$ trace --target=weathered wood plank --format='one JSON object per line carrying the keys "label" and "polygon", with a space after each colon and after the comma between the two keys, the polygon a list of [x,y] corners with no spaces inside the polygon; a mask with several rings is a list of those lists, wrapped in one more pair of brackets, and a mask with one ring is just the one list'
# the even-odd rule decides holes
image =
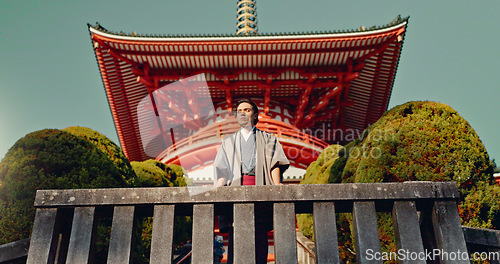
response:
{"label": "weathered wood plank", "polygon": [[134,206],[115,206],[114,208],[111,232],[107,264],[126,264],[130,263],[131,259],[131,253],[132,239],[134,216]]}
{"label": "weathered wood plank", "polygon": [[334,202],[315,202],[313,206],[314,235],[316,248],[316,263],[340,263],[339,257],[338,244],[335,210]]}
{"label": "weathered wood plank", "polygon": [[[418,216],[415,203],[412,201],[397,201],[394,203],[393,212],[394,227],[396,238],[396,242],[398,249],[411,254],[417,254],[417,256],[423,256],[425,253],[420,228]],[[426,262],[425,258],[421,258],[419,259],[402,259],[398,262],[403,264],[410,263],[418,263],[425,264]]]}
{"label": "weathered wood plank", "polygon": [[289,264],[298,263],[297,256],[297,247],[295,229],[295,207],[293,203],[275,203],[274,206],[273,222],[274,230],[274,244],[276,264]]}
{"label": "weathered wood plank", "polygon": [[[437,245],[438,249],[440,249],[440,255],[441,263],[456,263],[468,263],[470,262],[461,256],[467,256],[467,249],[459,218],[457,202],[455,201],[435,201],[432,214],[432,222]],[[459,254],[459,258],[453,258]]]}
{"label": "weathered wood plank", "polygon": [[[470,227],[462,226],[463,231],[466,243],[469,246],[478,247],[476,248],[483,251],[477,254],[489,254],[487,257],[490,261],[491,264],[496,264],[500,263],[500,230],[489,229]],[[469,253],[475,253],[474,251]]]}
{"label": "weathered wood plank", "polygon": [[95,228],[94,230],[95,222],[95,207],[77,207],[74,211],[73,221],[70,238],[68,252],[67,256],[66,263],[90,263],[91,252],[92,236],[95,236]]}
{"label": "weathered wood plank", "polygon": [[192,249],[192,264],[200,264],[204,263],[209,264],[213,264],[214,235],[214,204],[197,204],[193,206],[193,226]]}
{"label": "weathered wood plank", "polygon": [[235,204],[234,207],[234,264],[255,264],[255,215],[254,204]]}
{"label": "weathered wood plank", "polygon": [[154,208],[153,222],[152,237],[151,247],[150,264],[159,264],[161,263],[170,264],[172,259],[172,245],[173,241],[174,221],[174,205],[155,205]]}
{"label": "weathered wood plank", "polygon": [[191,195],[187,187],[151,188],[74,190],[38,190],[34,204],[39,207],[70,206],[126,205],[143,204],[163,204],[167,202],[171,204],[188,203],[224,203],[283,202],[306,201],[334,201],[392,200],[437,199],[458,199],[459,195],[455,182],[409,182],[407,183],[366,183],[315,185],[288,185],[221,187],[195,195]]}
{"label": "weathered wood plank", "polygon": [[463,226],[462,227],[466,243],[468,243],[486,246],[500,248],[500,230],[488,229]]}
{"label": "weathered wood plank", "polygon": [[357,263],[361,264],[368,263],[382,263],[382,260],[374,258],[374,254],[381,253],[381,249],[379,237],[376,213],[375,208],[375,203],[372,201],[367,201],[363,202],[355,202],[353,206],[353,232],[355,240],[356,253]]}
{"label": "weathered wood plank", "polygon": [[5,262],[10,261],[27,257],[30,242],[30,238],[19,240],[16,241],[1,245],[0,246],[0,263],[4,263]]}
{"label": "weathered wood plank", "polygon": [[57,243],[58,243],[59,235],[56,229],[57,211],[59,209],[53,208],[37,208],[30,244],[30,247],[26,264],[45,263],[53,263],[55,259]]}

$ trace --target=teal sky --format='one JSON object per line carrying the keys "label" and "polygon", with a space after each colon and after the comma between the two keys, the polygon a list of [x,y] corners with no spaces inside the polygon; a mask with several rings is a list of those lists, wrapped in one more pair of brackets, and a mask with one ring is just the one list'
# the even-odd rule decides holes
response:
{"label": "teal sky", "polygon": [[[136,1],[125,0],[119,1],[44,1],[2,0],[0,4],[0,160],[16,141],[28,133],[45,128],[63,128],[76,125],[88,127],[104,134],[119,144],[86,25],[98,23],[112,31],[136,32],[140,34],[198,34],[235,33],[236,0]],[[428,100],[446,103],[452,107],[472,125],[487,148],[490,158],[500,160],[499,120],[500,116],[500,39],[499,26],[500,0],[473,1],[457,0],[452,1],[430,0],[329,1],[325,0],[298,1],[259,0],[257,4],[259,32],[296,32],[337,30],[384,25],[390,22],[398,15],[410,17],[403,49],[389,108],[413,100]]]}

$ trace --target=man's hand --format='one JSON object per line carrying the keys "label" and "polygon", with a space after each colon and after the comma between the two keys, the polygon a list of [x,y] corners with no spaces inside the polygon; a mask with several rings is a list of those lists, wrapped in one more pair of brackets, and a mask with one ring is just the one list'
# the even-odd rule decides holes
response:
{"label": "man's hand", "polygon": [[216,186],[219,187],[224,186],[225,184],[225,179],[223,178],[219,178],[217,181],[217,182]]}

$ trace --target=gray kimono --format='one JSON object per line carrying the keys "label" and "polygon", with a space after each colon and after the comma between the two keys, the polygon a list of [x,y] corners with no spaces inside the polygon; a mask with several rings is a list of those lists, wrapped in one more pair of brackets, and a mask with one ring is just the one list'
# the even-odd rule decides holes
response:
{"label": "gray kimono", "polygon": [[[280,183],[282,179],[283,172],[288,168],[290,164],[279,141],[271,134],[255,128],[256,144],[255,179],[255,185],[273,185],[271,174],[271,170],[279,165],[280,168]],[[217,154],[214,162],[215,172],[215,182],[221,178],[225,178],[225,185],[234,186],[241,185],[241,172],[240,131],[224,138],[221,146]]]}

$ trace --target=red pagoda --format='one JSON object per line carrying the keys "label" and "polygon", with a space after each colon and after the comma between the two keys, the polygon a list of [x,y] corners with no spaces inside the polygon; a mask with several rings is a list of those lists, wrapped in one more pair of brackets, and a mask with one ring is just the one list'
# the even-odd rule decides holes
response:
{"label": "red pagoda", "polygon": [[[196,182],[211,181],[210,169],[222,138],[238,129],[238,124],[231,116],[234,105],[240,98],[251,98],[259,104],[260,114],[258,128],[276,134],[289,158],[293,168],[288,174],[289,180],[298,179],[305,168],[314,161],[325,147],[333,143],[344,144],[370,125],[378,120],[387,109],[403,44],[408,19],[399,17],[385,26],[343,31],[304,33],[278,33],[264,34],[258,33],[254,0],[239,1],[237,35],[146,35],[115,33],[107,30],[99,24],[89,26],[91,38],[119,139],[125,155],[132,161],[141,161],[153,158],[172,164],[180,164]],[[165,124],[167,119],[178,125],[177,133]],[[180,93],[183,97],[181,105],[175,95]]]}

